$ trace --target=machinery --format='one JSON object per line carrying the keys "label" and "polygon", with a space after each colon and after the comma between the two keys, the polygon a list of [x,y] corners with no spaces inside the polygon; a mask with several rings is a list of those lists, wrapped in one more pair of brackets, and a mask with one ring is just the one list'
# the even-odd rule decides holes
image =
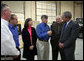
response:
{"label": "machinery", "polygon": [[77,37],[82,38],[83,38],[83,18],[76,18],[76,21],[79,25],[80,30],[79,31],[79,36]]}

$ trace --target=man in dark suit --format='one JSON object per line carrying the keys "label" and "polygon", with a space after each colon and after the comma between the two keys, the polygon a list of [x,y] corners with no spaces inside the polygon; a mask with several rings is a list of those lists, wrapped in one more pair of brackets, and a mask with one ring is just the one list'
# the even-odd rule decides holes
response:
{"label": "man in dark suit", "polygon": [[63,24],[62,20],[60,16],[57,16],[56,18],[56,22],[52,22],[54,23],[51,25],[52,34],[50,42],[51,42],[52,50],[52,58],[53,60],[57,60],[58,59],[58,55],[59,49],[58,42],[60,37]]}
{"label": "man in dark suit", "polygon": [[75,60],[75,54],[74,56],[75,48],[76,38],[78,37],[79,29],[79,25],[71,20],[72,16],[71,12],[67,11],[62,14],[62,18],[65,23],[63,26],[60,38],[59,43],[60,51],[61,55],[61,59],[64,60]]}

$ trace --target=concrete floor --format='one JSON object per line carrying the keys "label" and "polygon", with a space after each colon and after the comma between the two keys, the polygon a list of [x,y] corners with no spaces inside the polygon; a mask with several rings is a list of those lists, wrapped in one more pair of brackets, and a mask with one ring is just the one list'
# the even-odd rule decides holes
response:
{"label": "concrete floor", "polygon": [[[83,39],[79,39],[79,37],[76,41],[76,45],[75,56],[75,60],[83,60]],[[49,57],[49,60],[52,60],[52,49],[50,44]],[[22,57],[23,53],[23,49],[21,49],[21,60],[26,60],[26,59]],[[59,53],[58,60],[61,60],[60,55]],[[35,56],[35,60],[37,60],[37,56]],[[48,42],[50,43],[50,41]]]}

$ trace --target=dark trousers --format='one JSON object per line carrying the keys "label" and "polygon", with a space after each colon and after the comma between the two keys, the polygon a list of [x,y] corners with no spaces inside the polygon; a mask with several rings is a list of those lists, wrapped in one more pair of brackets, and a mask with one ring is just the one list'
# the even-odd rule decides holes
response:
{"label": "dark trousers", "polygon": [[13,60],[20,60],[21,56],[21,52],[19,47],[15,47],[20,51],[20,56],[19,54],[18,58],[14,58]]}
{"label": "dark trousers", "polygon": [[52,58],[53,60],[57,60],[58,58],[59,49],[58,42],[56,44],[52,44]]}
{"label": "dark trousers", "polygon": [[65,49],[60,49],[61,60],[75,60],[75,57],[74,53],[71,53],[67,51],[67,52],[63,50]]}

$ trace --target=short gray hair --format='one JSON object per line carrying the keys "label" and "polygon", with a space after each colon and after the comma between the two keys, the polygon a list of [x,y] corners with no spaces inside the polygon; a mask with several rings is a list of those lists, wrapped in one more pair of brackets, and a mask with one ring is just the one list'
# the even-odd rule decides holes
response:
{"label": "short gray hair", "polygon": [[7,8],[5,7],[9,5],[1,3],[1,12],[5,9],[6,11]]}
{"label": "short gray hair", "polygon": [[72,17],[72,16],[71,12],[67,11],[66,11],[63,13],[65,17],[71,19]]}

